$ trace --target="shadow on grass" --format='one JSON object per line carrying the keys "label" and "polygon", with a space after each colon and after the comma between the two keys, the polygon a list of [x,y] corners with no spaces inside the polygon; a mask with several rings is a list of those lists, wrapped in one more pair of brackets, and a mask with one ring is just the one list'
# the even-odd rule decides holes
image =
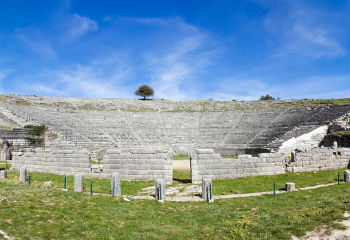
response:
{"label": "shadow on grass", "polygon": [[185,179],[173,178],[173,182],[174,181],[182,183],[187,184],[191,183],[191,179]]}

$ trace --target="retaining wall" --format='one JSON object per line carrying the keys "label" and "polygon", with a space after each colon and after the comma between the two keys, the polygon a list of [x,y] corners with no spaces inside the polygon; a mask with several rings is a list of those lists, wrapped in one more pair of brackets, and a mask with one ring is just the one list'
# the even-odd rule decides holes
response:
{"label": "retaining wall", "polygon": [[12,159],[12,168],[17,170],[22,167],[26,167],[30,171],[40,172],[44,172],[63,175],[69,175],[78,174],[89,175],[90,173],[90,162],[89,155],[87,150],[76,149],[72,150],[52,149],[37,149],[39,148],[20,152],[14,152]]}
{"label": "retaining wall", "polygon": [[230,179],[249,176],[267,175],[280,174],[285,172],[284,165],[285,167],[285,160],[284,156],[278,153],[262,153],[257,157],[253,157],[250,155],[238,155],[238,159],[226,158],[222,158],[220,154],[214,153],[213,149],[198,149],[191,152],[191,167],[192,183],[197,184],[201,183],[203,177],[209,177],[213,179]]}
{"label": "retaining wall", "polygon": [[298,152],[296,152],[286,168],[286,171],[291,172],[319,171],[320,170],[331,170],[336,169],[345,168],[349,166],[350,156],[350,148],[316,148],[312,149]]}
{"label": "retaining wall", "polygon": [[[13,158],[12,169],[18,169],[25,166],[29,171],[45,172],[57,174],[73,175],[78,173],[87,176],[95,176],[106,177],[110,174],[117,172],[123,180],[148,180],[153,181],[157,179],[164,179],[167,184],[171,184],[173,176],[173,150],[160,149],[156,150],[141,148],[136,149],[113,149],[107,150],[103,157],[104,166],[103,164],[104,174],[92,174],[90,168],[90,160],[88,151],[79,149],[64,150],[60,149],[36,149],[13,153]],[[220,154],[214,153],[214,149],[198,149],[190,151],[191,161],[191,169],[192,183],[196,184],[200,184],[203,177],[209,177],[213,179],[231,179],[250,176],[282,174],[288,172],[300,172],[326,170],[344,168],[349,166],[350,158],[350,148],[314,148],[308,150],[298,151],[290,157],[280,153],[262,153],[255,157],[248,155],[239,155],[237,159],[229,158],[222,158]]]}
{"label": "retaining wall", "polygon": [[166,184],[172,184],[173,168],[173,150],[162,150],[140,149],[127,149],[123,150],[117,149],[110,149],[106,151],[103,157],[104,167],[104,172],[108,174],[115,172],[118,172],[122,180],[148,180],[165,179]]}
{"label": "retaining wall", "polygon": [[11,130],[8,130],[0,129],[0,141],[1,145],[4,141],[6,141],[10,144],[12,148],[16,150],[20,148],[27,147],[28,147],[28,143],[26,139],[27,135],[27,129],[19,128],[15,128]]}
{"label": "retaining wall", "polygon": [[267,175],[282,174],[288,172],[302,172],[337,169],[349,167],[350,157],[350,148],[340,148],[336,149],[332,148],[315,148],[296,152],[292,157],[277,152],[275,153],[260,153],[257,158],[250,155],[238,155],[238,159],[226,158],[222,158],[220,154],[214,153],[213,149],[197,149],[191,152],[191,169],[192,183],[197,184],[201,183],[203,177],[209,177],[213,179],[231,179],[249,176]]}

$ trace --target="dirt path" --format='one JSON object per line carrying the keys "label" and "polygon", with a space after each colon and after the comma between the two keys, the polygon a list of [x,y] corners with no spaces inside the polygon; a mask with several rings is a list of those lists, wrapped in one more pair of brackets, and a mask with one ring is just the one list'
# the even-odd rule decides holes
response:
{"label": "dirt path", "polygon": [[[180,191],[178,190],[184,186],[180,184],[180,185],[173,187],[166,188],[166,195],[172,195],[165,197],[165,201],[185,202],[192,201],[205,201],[207,200],[200,198],[202,189],[200,185],[190,185]],[[270,195],[274,194],[273,190],[266,192],[247,193],[243,194],[235,194],[221,195],[213,196],[214,200],[225,199],[237,198],[252,197],[266,195]],[[153,194],[154,196],[154,186],[146,187],[146,188],[142,189],[140,193],[147,194],[147,196],[143,195],[144,196],[124,196],[133,199],[154,199]],[[294,189],[293,191],[301,191],[320,188],[335,185],[338,183],[330,183],[328,184],[323,184]],[[279,194],[288,193],[284,190],[275,190],[275,194]]]}
{"label": "dirt path", "polygon": [[347,228],[345,230],[331,229],[329,229],[325,226],[324,225],[316,227],[313,231],[307,233],[304,237],[300,238],[298,238],[294,236],[291,238],[294,240],[350,240],[350,215],[347,211],[344,215],[347,219],[341,222],[336,222],[342,225]]}

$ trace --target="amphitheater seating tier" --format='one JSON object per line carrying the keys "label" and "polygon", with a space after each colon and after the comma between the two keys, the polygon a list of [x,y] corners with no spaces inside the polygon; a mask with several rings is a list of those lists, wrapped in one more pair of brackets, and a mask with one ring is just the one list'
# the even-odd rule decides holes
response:
{"label": "amphitheater seating tier", "polygon": [[349,112],[350,106],[335,106],[328,108],[316,108],[308,110],[303,109],[285,110],[260,110],[213,112],[166,112],[162,111],[146,112],[106,111],[97,111],[75,110],[63,111],[59,108],[42,106],[38,107],[8,104],[6,106],[9,111],[16,115],[33,122],[46,125],[66,140],[94,152],[111,147],[137,147],[141,146],[160,147],[169,147],[175,144],[191,145],[200,148],[213,148],[224,154],[230,154],[249,149],[276,149],[284,141],[294,136],[298,136],[330,122]]}

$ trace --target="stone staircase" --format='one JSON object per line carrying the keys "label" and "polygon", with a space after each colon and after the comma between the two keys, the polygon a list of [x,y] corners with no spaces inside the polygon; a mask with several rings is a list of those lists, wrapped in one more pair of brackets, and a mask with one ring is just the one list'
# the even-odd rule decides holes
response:
{"label": "stone staircase", "polygon": [[280,137],[275,139],[268,144],[267,144],[263,147],[266,148],[273,150],[271,151],[277,151],[280,146],[286,141],[294,137],[296,138],[297,137],[310,132],[322,126],[322,124],[327,125],[341,121],[344,117],[349,116],[349,113],[342,114],[347,111],[342,111],[338,113],[343,115],[337,117],[336,119],[332,120],[330,118],[326,119],[321,119],[324,121],[314,120],[318,114],[320,114],[326,110],[324,109],[320,109],[322,110],[313,115],[306,120],[301,123],[297,126],[290,130]]}

